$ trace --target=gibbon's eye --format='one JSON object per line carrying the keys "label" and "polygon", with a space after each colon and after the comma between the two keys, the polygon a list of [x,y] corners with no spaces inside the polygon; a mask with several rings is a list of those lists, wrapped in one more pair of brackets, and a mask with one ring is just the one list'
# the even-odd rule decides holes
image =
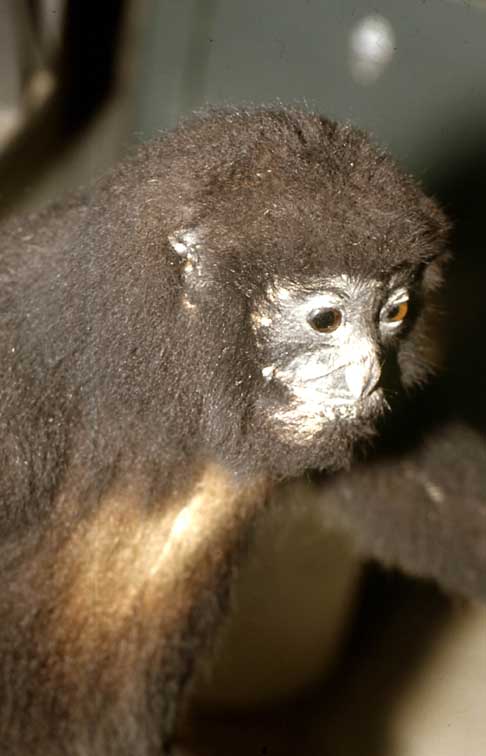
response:
{"label": "gibbon's eye", "polygon": [[392,303],[384,308],[382,312],[381,319],[384,324],[396,327],[400,325],[405,319],[409,310],[409,299],[393,303]]}
{"label": "gibbon's eye", "polygon": [[312,311],[308,317],[308,321],[312,328],[320,333],[330,333],[338,329],[343,320],[341,311],[336,308],[323,308],[323,309]]}

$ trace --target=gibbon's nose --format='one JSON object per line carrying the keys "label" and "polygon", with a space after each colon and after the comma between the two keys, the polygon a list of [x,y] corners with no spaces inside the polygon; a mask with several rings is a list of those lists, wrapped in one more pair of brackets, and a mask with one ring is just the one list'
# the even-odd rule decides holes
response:
{"label": "gibbon's nose", "polygon": [[345,378],[348,389],[352,396],[357,400],[364,398],[370,395],[376,387],[381,377],[381,369],[376,355],[372,354],[368,354],[350,364],[345,369]]}

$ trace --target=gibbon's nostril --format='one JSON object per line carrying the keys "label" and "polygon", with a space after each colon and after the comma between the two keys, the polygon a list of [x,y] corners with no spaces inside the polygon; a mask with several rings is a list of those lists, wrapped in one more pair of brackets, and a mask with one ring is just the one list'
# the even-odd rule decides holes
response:
{"label": "gibbon's nostril", "polygon": [[370,395],[376,387],[381,377],[381,370],[378,361],[375,356],[370,355],[363,359],[352,363],[345,368],[345,377],[347,386],[352,396],[356,399],[360,399]]}

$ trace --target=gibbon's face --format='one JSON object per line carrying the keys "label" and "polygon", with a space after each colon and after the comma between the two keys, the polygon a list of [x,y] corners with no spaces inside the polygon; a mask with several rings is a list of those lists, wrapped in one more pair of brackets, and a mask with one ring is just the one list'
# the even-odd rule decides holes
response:
{"label": "gibbon's face", "polygon": [[[279,475],[296,475],[307,469],[337,469],[350,463],[356,441],[374,436],[378,420],[404,390],[424,377],[428,370],[427,316],[424,307],[429,291],[434,288],[434,260],[398,264],[385,271],[368,271],[367,266],[345,265],[342,271],[324,272],[326,258],[322,257],[322,274],[315,264],[312,271],[291,271],[290,275],[270,274],[247,299],[250,334],[242,317],[241,295],[236,284],[241,282],[230,263],[224,283],[213,275],[205,256],[205,245],[194,232],[183,232],[169,239],[172,249],[182,257],[183,305],[189,323],[201,324],[207,332],[209,322],[219,323],[221,327],[213,329],[211,339],[222,354],[228,346],[228,338],[235,339],[230,362],[225,367],[229,388],[225,404],[235,416],[243,398],[247,399],[245,423],[248,418],[252,459]],[[248,375],[252,385],[247,394],[237,392]],[[222,365],[215,354],[215,364]],[[253,281],[261,278],[254,272]]]}
{"label": "gibbon's face", "polygon": [[[201,151],[204,181],[175,183],[173,195],[180,207],[168,229],[168,244],[179,260],[181,320],[190,335],[188,341],[202,345],[193,359],[196,367],[204,366],[202,407],[204,440],[210,450],[229,460],[238,459],[286,477],[311,469],[335,469],[349,464],[356,441],[374,436],[379,417],[399,400],[402,390],[420,382],[429,372],[434,309],[431,294],[439,284],[448,225],[438,207],[382,153],[371,146],[362,133],[310,116],[285,114],[225,119],[222,132],[206,134],[212,157]],[[187,158],[192,177],[197,175],[194,149]]]}
{"label": "gibbon's face", "polygon": [[413,282],[410,277],[395,275],[385,281],[371,280],[344,274],[327,277],[320,285],[298,286],[278,282],[267,290],[265,301],[252,313],[252,322],[262,360],[261,372],[267,388],[268,410],[272,426],[296,440],[308,441],[333,424],[352,426],[366,420],[371,420],[381,414],[387,405],[383,379],[383,365],[395,350],[411,325],[413,306]]}

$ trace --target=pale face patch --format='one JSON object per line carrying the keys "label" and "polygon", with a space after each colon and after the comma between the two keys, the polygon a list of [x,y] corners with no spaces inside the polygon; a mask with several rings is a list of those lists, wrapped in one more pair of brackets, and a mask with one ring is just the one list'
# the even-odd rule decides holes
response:
{"label": "pale face patch", "polygon": [[353,420],[376,414],[386,403],[383,391],[380,387],[382,338],[386,339],[389,331],[399,330],[401,324],[382,322],[382,313],[409,300],[408,290],[403,286],[390,290],[386,283],[378,280],[364,280],[345,275],[324,278],[320,286],[314,282],[308,288],[279,280],[267,288],[265,297],[253,314],[252,321],[258,346],[266,357],[261,372],[267,384],[277,382],[287,390],[287,399],[280,399],[280,408],[272,407],[273,419],[297,438],[302,436],[306,438],[318,432],[327,424],[340,420]]}

